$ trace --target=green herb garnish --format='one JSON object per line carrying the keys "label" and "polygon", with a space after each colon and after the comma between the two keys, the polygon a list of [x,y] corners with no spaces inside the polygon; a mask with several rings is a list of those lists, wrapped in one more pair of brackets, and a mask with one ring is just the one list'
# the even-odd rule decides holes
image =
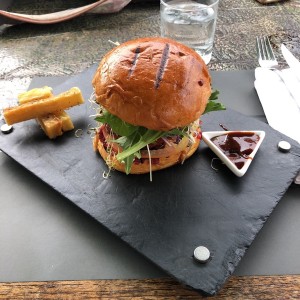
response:
{"label": "green herb garnish", "polygon": [[[166,136],[178,135],[183,137],[184,136],[189,136],[188,131],[188,126],[181,128],[176,128],[169,131],[168,132],[151,130],[141,126],[136,126],[128,123],[122,120],[116,116],[111,114],[107,111],[103,110],[101,114],[94,119],[97,121],[103,123],[107,123],[111,128],[113,132],[120,136],[117,140],[111,140],[111,142],[116,142],[122,147],[123,151],[117,154],[116,158],[125,164],[125,168],[126,174],[130,174],[131,167],[135,157],[140,157],[140,150],[160,138]],[[215,90],[210,96],[209,101],[205,110],[203,114],[213,111],[222,110],[226,109],[224,105],[215,101],[218,99],[219,91]]]}
{"label": "green herb garnish", "polygon": [[219,91],[218,90],[214,90],[216,91],[213,91],[210,97],[205,110],[203,114],[205,114],[213,111],[226,110],[225,106],[221,103],[215,101],[217,100],[219,95]]}
{"label": "green herb garnish", "polygon": [[[117,154],[116,158],[120,161],[125,163],[125,168],[126,174],[130,174],[131,167],[135,156],[138,156],[138,153],[141,149],[154,142],[161,137],[166,135],[170,135],[170,132],[158,131],[150,130],[144,127],[132,125],[122,120],[116,116],[111,114],[107,111],[104,111],[101,115],[96,117],[95,120],[102,123],[107,123],[111,127],[112,131],[121,136],[118,139],[110,141],[118,143],[122,147],[123,151]],[[176,130],[176,134],[179,134],[180,130]]]}
{"label": "green herb garnish", "polygon": [[122,120],[116,116],[111,114],[107,111],[105,109],[101,115],[96,117],[95,120],[104,124],[106,123],[109,124],[113,131],[117,134],[121,136],[128,136],[135,132],[137,130],[136,126],[130,124]]}

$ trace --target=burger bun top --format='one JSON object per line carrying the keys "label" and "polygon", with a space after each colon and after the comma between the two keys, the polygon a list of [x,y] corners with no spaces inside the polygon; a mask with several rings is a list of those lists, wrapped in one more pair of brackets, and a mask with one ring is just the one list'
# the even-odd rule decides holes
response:
{"label": "burger bun top", "polygon": [[96,101],[112,114],[131,124],[145,127],[152,130],[167,131],[174,128],[186,126],[201,116],[205,109],[211,93],[211,79],[206,65],[201,57],[192,49],[171,39],[156,37],[149,37],[128,41],[115,48],[106,54],[100,63],[92,82],[95,90]]}

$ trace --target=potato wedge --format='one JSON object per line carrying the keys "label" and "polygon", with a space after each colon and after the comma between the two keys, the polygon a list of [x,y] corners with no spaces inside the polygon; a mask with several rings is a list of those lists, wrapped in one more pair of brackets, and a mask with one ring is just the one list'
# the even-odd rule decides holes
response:
{"label": "potato wedge", "polygon": [[63,134],[62,127],[62,121],[58,117],[51,113],[51,114],[44,116],[43,116],[36,118],[37,121],[47,136],[51,139],[53,139],[57,137],[57,136],[61,136]]}
{"label": "potato wedge", "polygon": [[[53,97],[52,88],[47,86],[45,86],[41,88],[35,88],[28,91],[22,93],[18,95],[18,101],[20,105],[26,103],[35,101],[48,98]],[[65,111],[58,111],[47,115],[47,118],[39,117],[38,123],[43,123],[43,120],[48,120],[47,124],[43,124],[44,126],[49,127],[49,125],[54,126],[54,123],[57,122],[61,121],[60,123],[62,126],[62,131],[69,131],[75,128],[70,117]],[[51,119],[51,122],[49,122],[49,119]]]}
{"label": "potato wedge", "polygon": [[31,102],[43,99],[52,97],[53,96],[52,89],[51,87],[45,86],[41,88],[35,88],[25,92],[19,94],[18,97],[18,101],[20,105],[24,104],[25,103]]}
{"label": "potato wedge", "polygon": [[58,111],[60,112],[51,113],[45,116],[43,116],[36,118],[37,121],[47,136],[51,139],[53,139],[57,137],[62,135],[65,132],[74,129],[74,126],[70,117],[65,111]]}
{"label": "potato wedge", "polygon": [[69,131],[74,129],[74,126],[72,121],[69,115],[64,111],[60,111],[58,112],[54,112],[53,115],[54,115],[58,118],[59,118],[62,123],[62,131],[64,132]]}
{"label": "potato wedge", "polygon": [[80,90],[76,87],[70,88],[70,90],[53,97],[48,98],[30,102],[20,105],[15,107],[7,108],[3,111],[3,115],[7,124],[10,125],[20,122],[39,117],[47,115],[54,112],[61,111],[68,108],[84,103],[84,100]]}

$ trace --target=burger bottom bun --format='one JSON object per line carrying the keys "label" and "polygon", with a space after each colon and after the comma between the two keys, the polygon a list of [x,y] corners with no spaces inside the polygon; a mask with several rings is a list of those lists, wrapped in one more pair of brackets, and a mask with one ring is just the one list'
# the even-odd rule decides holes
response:
{"label": "burger bottom bun", "polygon": [[[151,163],[151,172],[167,168],[179,163],[182,163],[193,154],[197,150],[200,143],[200,139],[195,139],[195,142],[192,144],[187,146],[183,151],[179,152],[174,151],[175,154],[170,154],[165,157],[160,157],[158,163]],[[118,161],[114,154],[109,154],[105,149],[102,143],[96,135],[94,138],[93,143],[95,151],[98,150],[101,156],[104,160],[111,168],[125,173],[125,164]],[[144,174],[150,172],[150,168],[149,159],[145,159],[142,163],[137,164],[133,163],[131,169],[130,174]]]}

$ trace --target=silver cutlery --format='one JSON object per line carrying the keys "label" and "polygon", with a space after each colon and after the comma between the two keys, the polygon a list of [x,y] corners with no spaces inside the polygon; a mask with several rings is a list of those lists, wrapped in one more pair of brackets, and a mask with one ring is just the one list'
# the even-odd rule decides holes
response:
{"label": "silver cutlery", "polygon": [[285,47],[286,46],[282,44],[281,47],[281,51],[284,58],[292,71],[298,79],[300,82],[300,61]]}
{"label": "silver cutlery", "polygon": [[[300,79],[300,62],[282,43],[281,48],[281,49],[283,56],[285,59],[287,63],[299,81]],[[294,181],[294,183],[300,185],[300,170]],[[300,106],[300,98],[297,98],[296,100],[298,104],[299,108]]]}
{"label": "silver cutlery", "polygon": [[266,68],[274,70],[279,70],[279,66],[275,56],[269,40],[268,37],[264,36],[262,37],[257,37],[256,39],[256,43],[258,58],[259,65],[263,68]]}
{"label": "silver cutlery", "polygon": [[[291,71],[294,76],[294,78],[298,80],[298,82],[300,82],[300,63],[296,57],[282,44],[281,47],[282,54],[290,68]],[[295,97],[293,97],[297,104],[300,110],[300,90],[299,83],[295,84],[294,82],[295,88],[294,86],[293,93],[291,90],[290,93]]]}
{"label": "silver cutlery", "polygon": [[[258,59],[259,64],[262,68],[266,68],[271,70],[275,72],[285,84],[287,86],[285,79],[282,75],[271,45],[268,37],[264,36],[264,37],[256,37],[256,43]],[[298,75],[300,74],[300,63],[289,51],[284,45],[281,45],[281,50],[283,55],[291,69]],[[294,181],[295,184],[300,184],[300,170]],[[289,88],[289,93],[298,104],[299,108],[299,100],[295,97]]]}
{"label": "silver cutlery", "polygon": [[292,89],[289,88],[290,85],[288,84],[287,80],[283,75],[281,70],[280,70],[278,62],[275,56],[271,45],[269,40],[267,36],[263,36],[261,37],[257,37],[256,39],[256,43],[258,59],[259,64],[262,68],[266,68],[275,72],[283,82],[285,85],[291,96],[296,102],[299,107],[297,96]]}

